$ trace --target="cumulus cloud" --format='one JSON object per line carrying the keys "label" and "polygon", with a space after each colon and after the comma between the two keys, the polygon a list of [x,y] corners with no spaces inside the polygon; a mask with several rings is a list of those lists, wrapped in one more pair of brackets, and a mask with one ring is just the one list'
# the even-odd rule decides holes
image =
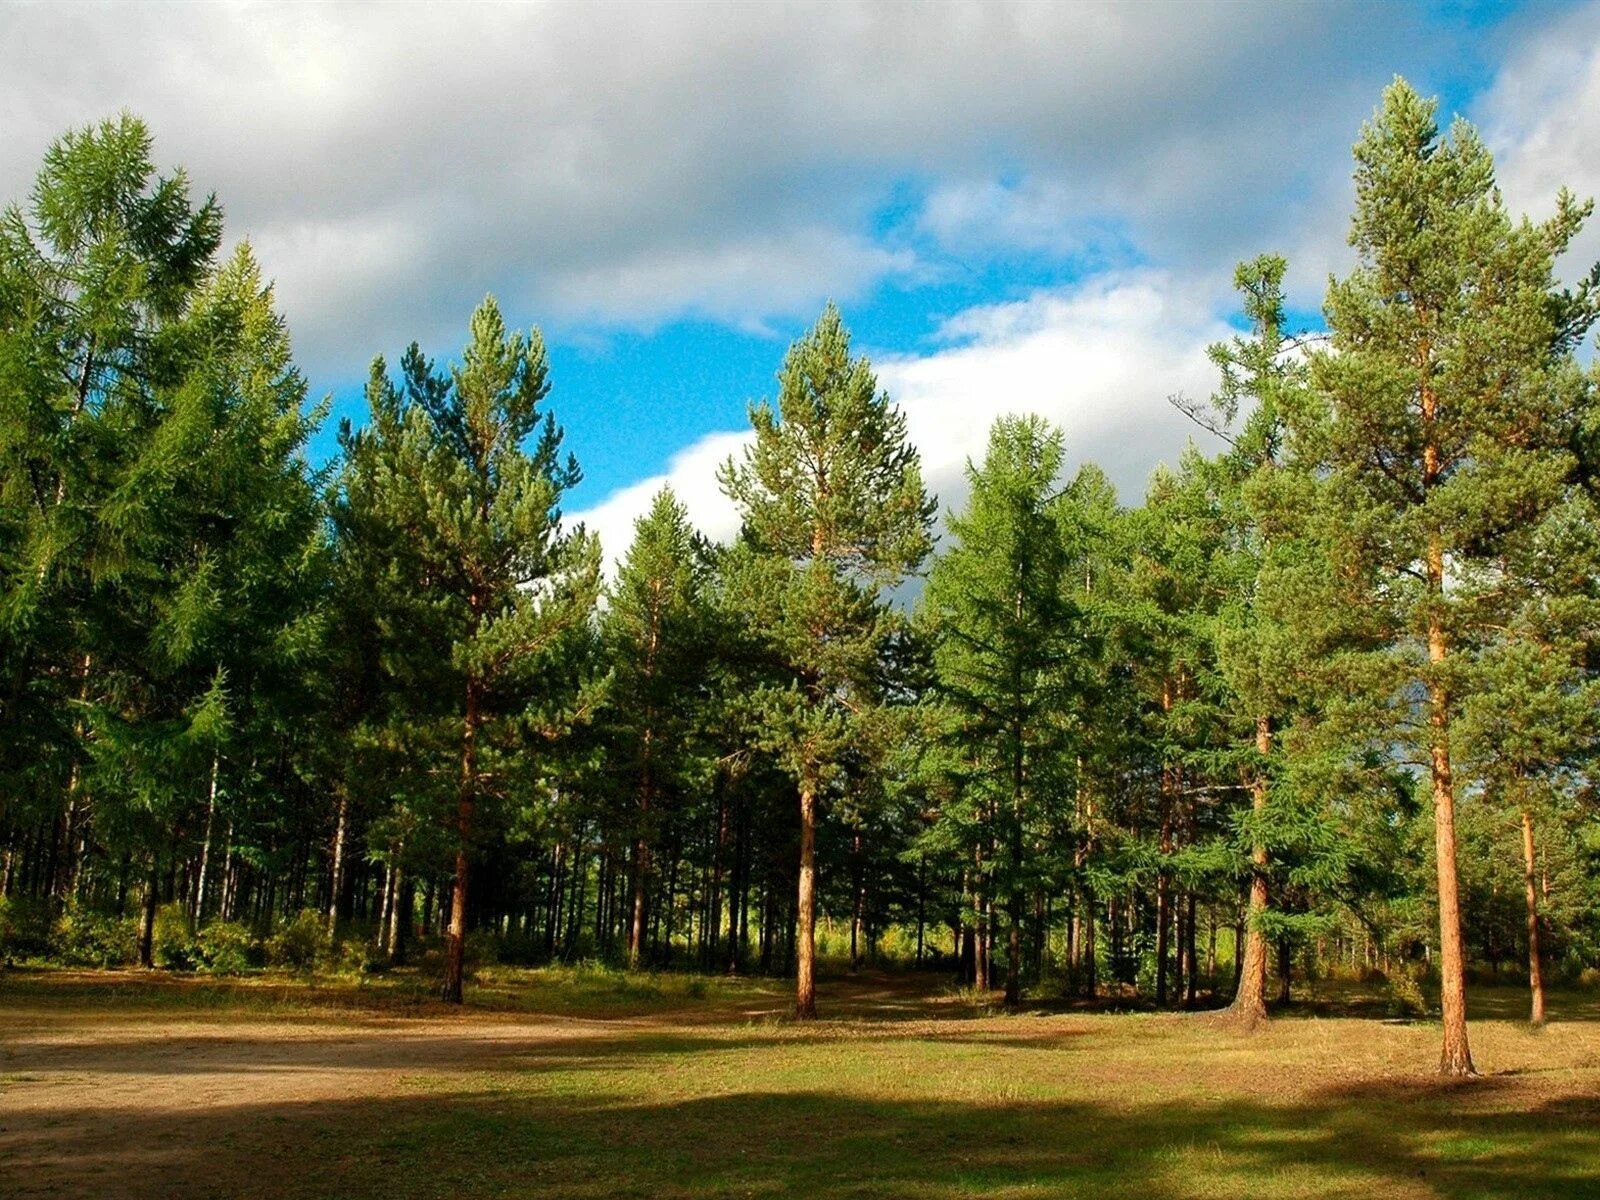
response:
{"label": "cumulus cloud", "polygon": [[[1600,198],[1600,160],[1594,149],[1600,145],[1600,5],[1592,5],[1533,32],[1508,57],[1482,102],[1484,136],[1496,154],[1498,177],[1509,206],[1539,218],[1551,212],[1557,192],[1564,186],[1581,198]],[[1600,259],[1600,221],[1593,217],[1560,266],[1568,277],[1582,276]]]}
{"label": "cumulus cloud", "polygon": [[[925,356],[888,356],[874,362],[880,382],[906,415],[909,436],[920,452],[926,481],[946,509],[960,504],[965,492],[964,470],[968,460],[981,461],[992,421],[1007,413],[1036,412],[1063,428],[1070,470],[1090,460],[1104,467],[1127,500],[1137,502],[1151,469],[1161,460],[1174,461],[1196,429],[1168,400],[1176,392],[1203,397],[1212,387],[1214,373],[1204,349],[1232,332],[1217,310],[1214,283],[1148,269],[1108,274],[1074,286],[1041,291],[1018,302],[974,307],[947,321],[941,333],[946,345]],[[706,534],[725,541],[737,531],[737,514],[715,484],[716,467],[749,442],[746,432],[720,432],[705,437],[675,457],[668,471],[616,492],[602,504],[574,516],[600,532],[607,555],[615,561],[631,544],[633,523],[663,484],[672,486]]]}
{"label": "cumulus cloud", "polygon": [[848,301],[886,278],[916,277],[919,250],[870,243],[884,205],[905,182],[931,192],[925,216],[907,232],[969,239],[989,203],[989,235],[1019,248],[1097,246],[1108,215],[1127,224],[1152,259],[1184,266],[1203,240],[1226,260],[1272,232],[1284,189],[1339,176],[1341,143],[1396,60],[1449,53],[1448,37],[1418,38],[1423,15],[1385,5],[1192,3],[1160,10],[1106,3],[860,3],[827,4],[121,5],[9,5],[0,10],[1,194],[21,195],[46,144],[62,129],[129,107],[152,122],[162,163],[181,162],[228,206],[231,232],[256,243],[314,378],[355,370],[376,350],[452,327],[484,291],[495,290],[524,321],[641,326],[694,314],[746,327],[811,314],[826,296]]}
{"label": "cumulus cloud", "polygon": [[748,432],[729,432],[710,433],[672,457],[666,472],[645,478],[613,493],[600,504],[572,514],[572,519],[598,534],[608,565],[613,567],[632,544],[636,519],[643,515],[662,488],[670,486],[684,504],[695,527],[715,541],[730,542],[740,529],[737,511],[717,485],[717,469],[730,457],[741,454],[752,438]]}

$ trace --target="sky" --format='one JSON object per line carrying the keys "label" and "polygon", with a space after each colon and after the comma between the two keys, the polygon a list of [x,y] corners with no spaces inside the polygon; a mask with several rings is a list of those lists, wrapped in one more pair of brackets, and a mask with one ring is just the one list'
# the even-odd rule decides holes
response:
{"label": "sky", "polygon": [[[566,506],[618,556],[654,492],[670,482],[707,533],[730,536],[737,519],[715,484],[715,466],[741,446],[749,401],[772,395],[783,351],[833,299],[906,421],[943,505],[960,504],[964,464],[982,453],[991,420],[1007,412],[1038,411],[1064,428],[1070,465],[1098,461],[1132,503],[1159,462],[1173,462],[1194,431],[1169,400],[1212,390],[1205,347],[1237,328],[1233,264],[1267,250],[1288,256],[1291,307],[1314,327],[1329,274],[1349,268],[1350,146],[1395,74],[1478,126],[1496,154],[1504,195],[1515,209],[1546,216],[1560,187],[1600,195],[1600,3],[959,3],[815,3],[100,4],[0,1],[0,198],[24,200],[43,152],[60,132],[127,110],[150,123],[161,168],[185,167],[197,192],[215,191],[226,211],[229,241],[248,239],[271,279],[314,397],[332,396],[335,415],[311,449],[327,457],[338,417],[362,420],[361,383],[375,354],[394,362],[413,339],[444,361],[458,352],[472,307],[492,292],[516,326],[541,328],[551,351],[553,408],[586,475]],[[1562,264],[1571,277],[1600,257],[1598,221]]]}

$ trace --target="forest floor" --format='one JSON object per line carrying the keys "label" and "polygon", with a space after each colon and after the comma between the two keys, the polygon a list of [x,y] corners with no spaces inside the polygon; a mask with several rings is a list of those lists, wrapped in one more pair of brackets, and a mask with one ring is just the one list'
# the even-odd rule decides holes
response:
{"label": "forest floor", "polygon": [[825,977],[818,998],[827,1020],[801,1026],[787,1020],[784,984],[576,971],[488,972],[464,1011],[425,1000],[422,986],[176,979],[134,972],[13,971],[0,975],[0,1197],[790,1197],[1022,1198],[1084,1196],[1156,1200],[1180,1197],[1600,1197],[1600,1000],[1593,992],[1554,995],[1551,1026],[1537,1033],[1513,1018],[1525,1001],[1520,990],[1479,988],[1471,1041],[1482,1078],[1457,1084],[1434,1077],[1438,1025],[1347,1016],[1349,996],[1303,1006],[1248,1036],[1207,1015],[1059,1012],[995,1015],[933,978],[890,974]]}

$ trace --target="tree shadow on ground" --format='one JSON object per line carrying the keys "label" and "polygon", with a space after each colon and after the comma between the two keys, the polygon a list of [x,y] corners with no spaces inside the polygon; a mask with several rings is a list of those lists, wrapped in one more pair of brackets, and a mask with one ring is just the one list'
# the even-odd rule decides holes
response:
{"label": "tree shadow on ground", "polygon": [[441,1091],[302,1103],[235,1103],[175,1113],[58,1109],[24,1120],[0,1115],[0,1154],[7,1196],[445,1197],[747,1197],[888,1198],[1088,1196],[1152,1200],[1215,1194],[1237,1197],[1600,1197],[1600,1098],[1538,1097],[1507,1078],[1460,1086],[1432,1080],[1332,1088],[1291,1104],[1239,1099],[1194,1103],[971,1102],[879,1099],[827,1091],[748,1090],[646,1101],[605,1091],[571,1094],[518,1090],[514,1073],[503,1087],[458,1079]]}

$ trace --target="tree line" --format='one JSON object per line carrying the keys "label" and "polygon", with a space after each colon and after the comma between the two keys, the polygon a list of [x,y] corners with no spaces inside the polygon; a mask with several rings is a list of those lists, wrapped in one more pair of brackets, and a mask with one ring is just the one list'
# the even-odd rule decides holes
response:
{"label": "tree line", "polygon": [[1279,256],[1241,264],[1239,334],[1210,350],[1219,381],[1209,400],[1174,399],[1209,433],[1129,506],[1093,464],[1067,475],[1063,434],[1035,415],[1002,417],[941,530],[903,420],[831,305],[781,360],[776,397],[750,407],[753,441],[718,474],[743,523],[732,544],[709,542],[664,488],[608,581],[597,538],[562,515],[581,470],[555,421],[543,338],[509,328],[493,298],[473,312],[459,359],[373,362],[364,424],[341,423],[334,459],[316,465],[306,447],[329,407],[309,400],[271,289],[247,244],[224,256],[221,206],[155,166],[150,131],[130,115],[65,135],[48,151],[32,193],[0,218],[0,933],[8,953],[162,960],[166,935],[196,962],[223,945],[350,946],[368,969],[422,955],[457,1002],[474,956],[794,974],[798,1017],[815,1016],[818,943],[856,964],[888,947],[1020,1005],[1028,991],[1230,1009],[1253,1025],[1299,974],[1341,972],[1438,981],[1447,1073],[1473,1072],[1464,1012],[1469,968],[1527,970],[1533,1021],[1543,1021],[1544,975],[1600,966],[1595,805],[1598,381],[1578,355],[1600,311],[1600,273],[1563,288],[1556,264],[1591,210],[1564,192],[1542,223],[1508,213],[1478,135],[1397,80],[1355,144],[1354,268],[1329,285],[1320,329],[1291,328]]}

